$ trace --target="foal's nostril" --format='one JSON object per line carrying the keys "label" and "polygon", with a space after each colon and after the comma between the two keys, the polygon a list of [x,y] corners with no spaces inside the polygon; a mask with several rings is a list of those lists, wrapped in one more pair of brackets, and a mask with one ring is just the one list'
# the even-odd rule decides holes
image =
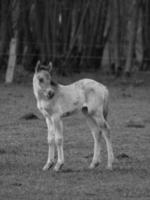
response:
{"label": "foal's nostril", "polygon": [[48,99],[50,99],[54,96],[54,92],[52,91],[48,91],[47,95]]}
{"label": "foal's nostril", "polygon": [[42,83],[44,82],[44,79],[43,78],[39,78],[39,82]]}

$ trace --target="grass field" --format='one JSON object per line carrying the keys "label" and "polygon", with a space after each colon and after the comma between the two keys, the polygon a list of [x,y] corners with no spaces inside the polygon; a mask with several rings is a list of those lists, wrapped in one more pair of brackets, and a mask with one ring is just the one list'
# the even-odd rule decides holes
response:
{"label": "grass field", "polygon": [[[123,200],[133,199],[136,200],[150,200],[150,87],[146,86],[133,87],[125,86],[113,86],[109,87],[110,93],[110,107],[109,122],[111,127],[112,139],[115,155],[119,160],[113,164],[113,171],[106,170],[107,157],[105,144],[103,141],[102,160],[101,166],[93,170],[89,170],[88,167],[92,158],[93,148],[93,140],[83,116],[79,114],[64,119],[64,136],[65,164],[61,172],[55,173],[52,169],[43,173],[42,168],[46,161],[47,157],[47,131],[45,121],[36,108],[36,103],[32,91],[31,85],[13,85],[7,86],[0,83],[0,200],[83,200]],[[127,121],[135,118],[140,118],[144,124],[144,128],[126,127]],[[31,120],[26,120],[21,117],[28,113],[33,113],[37,115],[39,119]]]}

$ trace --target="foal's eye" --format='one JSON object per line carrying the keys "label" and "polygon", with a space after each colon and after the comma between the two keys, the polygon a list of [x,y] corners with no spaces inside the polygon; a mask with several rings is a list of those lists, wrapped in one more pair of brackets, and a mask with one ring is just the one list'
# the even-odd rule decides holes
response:
{"label": "foal's eye", "polygon": [[39,82],[42,83],[44,82],[44,79],[43,78],[39,78]]}

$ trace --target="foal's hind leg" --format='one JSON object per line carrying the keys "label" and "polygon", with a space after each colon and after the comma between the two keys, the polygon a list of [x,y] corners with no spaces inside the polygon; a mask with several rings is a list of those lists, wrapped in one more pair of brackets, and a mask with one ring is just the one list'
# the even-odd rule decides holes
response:
{"label": "foal's hind leg", "polygon": [[100,129],[97,124],[95,120],[91,117],[89,116],[87,117],[88,121],[88,124],[91,130],[92,136],[93,134],[94,144],[94,152],[92,161],[89,168],[92,169],[98,166],[100,162],[101,145],[101,133]]}
{"label": "foal's hind leg", "polygon": [[102,134],[105,140],[107,149],[108,157],[108,162],[107,167],[108,169],[112,169],[112,164],[114,160],[114,156],[113,151],[111,140],[110,133],[110,129],[107,121],[104,121],[104,123],[102,127]]}

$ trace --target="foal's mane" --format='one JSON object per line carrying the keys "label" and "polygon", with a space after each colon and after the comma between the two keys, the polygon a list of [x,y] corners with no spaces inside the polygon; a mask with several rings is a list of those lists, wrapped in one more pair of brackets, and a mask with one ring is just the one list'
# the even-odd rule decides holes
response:
{"label": "foal's mane", "polygon": [[43,71],[48,71],[48,67],[44,65],[42,65],[41,64],[40,69],[39,71],[45,70]]}
{"label": "foal's mane", "polygon": [[58,87],[58,83],[56,81],[52,80],[51,79],[51,83],[50,83],[52,87],[58,88],[56,87]]}

